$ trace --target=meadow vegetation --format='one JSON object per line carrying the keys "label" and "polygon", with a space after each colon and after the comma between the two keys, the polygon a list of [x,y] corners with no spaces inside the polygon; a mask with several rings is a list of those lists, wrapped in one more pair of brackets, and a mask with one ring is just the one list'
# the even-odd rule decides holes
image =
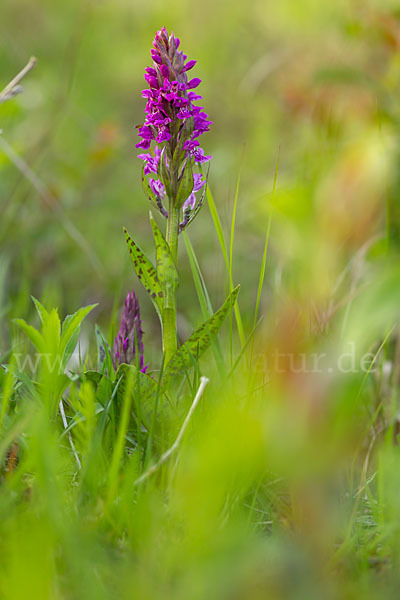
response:
{"label": "meadow vegetation", "polygon": [[[246,599],[397,598],[400,584],[400,410],[400,247],[399,171],[400,11],[394,0],[376,0],[219,2],[91,0],[4,0],[1,11],[0,90],[35,56],[25,76],[0,97],[0,599]],[[197,91],[213,125],[200,139],[206,155],[213,158],[203,164],[195,155],[193,121],[182,115],[156,127],[173,133],[156,141],[164,152],[156,170],[145,173],[136,126],[143,126],[146,106],[140,90],[159,85],[143,79],[155,33],[164,26],[180,37],[182,50],[198,61],[180,94]],[[158,213],[160,197],[171,215],[185,215],[184,202],[195,190],[187,215],[200,205],[197,217],[178,234],[179,222]],[[187,130],[172,129],[178,118]]]}

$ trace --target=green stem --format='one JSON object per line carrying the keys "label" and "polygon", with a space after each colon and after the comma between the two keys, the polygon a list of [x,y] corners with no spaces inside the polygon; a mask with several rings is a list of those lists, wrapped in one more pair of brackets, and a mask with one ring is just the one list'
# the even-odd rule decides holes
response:
{"label": "green stem", "polygon": [[167,227],[166,236],[167,242],[170,248],[173,259],[177,263],[178,240],[179,220],[179,210],[174,207],[170,200],[169,207],[169,214],[167,222]]}
{"label": "green stem", "polygon": [[[176,305],[176,290],[169,296],[168,306],[164,307],[163,314],[163,348],[166,366],[177,349]],[[169,206],[169,213],[167,223],[166,240],[169,246],[173,260],[177,266],[178,243],[179,221],[179,209],[175,208],[173,200],[170,199]]]}

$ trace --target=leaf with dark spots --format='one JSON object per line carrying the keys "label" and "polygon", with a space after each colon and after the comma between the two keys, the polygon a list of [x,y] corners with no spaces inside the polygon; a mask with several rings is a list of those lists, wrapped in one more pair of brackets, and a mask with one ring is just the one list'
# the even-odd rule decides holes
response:
{"label": "leaf with dark spots", "polygon": [[178,274],[174,260],[171,254],[169,246],[164,237],[157,224],[150,213],[150,220],[153,231],[156,249],[157,276],[161,286],[163,294],[163,308],[172,308],[174,305],[174,298],[179,282]]}
{"label": "leaf with dark spots", "polygon": [[193,366],[193,358],[199,358],[207,349],[218,333],[228,313],[233,307],[236,301],[240,286],[239,284],[232,292],[218,311],[197,329],[172,357],[167,366],[164,378],[168,378],[187,370]]}
{"label": "leaf with dark spots", "polygon": [[163,307],[163,293],[157,275],[155,268],[139,247],[130,236],[124,227],[124,231],[129,251],[136,274],[140,281],[152,300],[157,313],[162,322],[161,315]]}

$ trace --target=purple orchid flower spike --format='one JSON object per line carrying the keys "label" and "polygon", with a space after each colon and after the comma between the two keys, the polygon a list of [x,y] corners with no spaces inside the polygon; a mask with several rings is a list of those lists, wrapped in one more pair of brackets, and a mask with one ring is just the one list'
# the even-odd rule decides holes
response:
{"label": "purple orchid flower spike", "polygon": [[[144,187],[149,198],[163,216],[168,218],[168,212],[164,206],[164,200],[168,198],[170,206],[183,210],[184,218],[179,227],[179,232],[190,222],[189,213],[194,217],[203,203],[203,198],[197,203],[196,194],[206,183],[201,174],[192,172],[194,167],[208,161],[213,157],[205,154],[198,139],[204,133],[208,131],[212,123],[201,107],[194,103],[202,98],[194,90],[202,81],[196,77],[189,79],[187,74],[196,64],[195,60],[187,60],[187,56],[179,50],[180,42],[173,33],[169,36],[164,26],[155,36],[151,53],[153,66],[146,68],[144,77],[150,87],[141,92],[147,101],[145,122],[137,128],[141,141],[135,145],[146,151],[138,156],[144,161],[143,178],[149,176],[149,183]],[[154,150],[150,149],[154,141]]]}
{"label": "purple orchid flower spike", "polygon": [[139,303],[134,292],[130,291],[126,297],[124,311],[119,330],[114,342],[113,349],[113,358],[114,368],[118,368],[119,364],[132,364],[136,356],[136,347],[140,356],[139,361],[139,365],[141,372],[145,373],[148,367],[144,365],[144,358],[143,333],[140,312]]}

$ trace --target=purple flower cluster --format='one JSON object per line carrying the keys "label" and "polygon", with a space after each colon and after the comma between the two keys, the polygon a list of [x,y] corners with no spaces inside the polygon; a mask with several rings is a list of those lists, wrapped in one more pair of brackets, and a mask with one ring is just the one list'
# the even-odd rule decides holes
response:
{"label": "purple flower cluster", "polygon": [[[212,156],[206,156],[197,139],[210,128],[211,122],[203,109],[194,103],[202,97],[193,91],[202,81],[198,78],[188,79],[187,73],[197,64],[195,60],[186,61],[187,57],[183,52],[178,50],[180,42],[172,33],[169,37],[165,27],[156,34],[151,52],[154,66],[146,68],[145,78],[150,87],[142,92],[143,97],[147,99],[145,123],[137,130],[142,139],[136,146],[144,150],[149,150],[152,142],[155,141],[154,152],[150,151],[139,155],[144,162],[144,175],[160,175],[160,159],[165,160],[165,170],[169,175],[169,181],[179,182],[183,176],[183,172],[188,162],[200,164],[210,160]],[[161,175],[161,179],[150,178],[149,185],[158,202],[166,196],[165,180]],[[194,174],[193,188],[182,209],[195,206],[195,194],[206,182],[199,174]]]}
{"label": "purple flower cluster", "polygon": [[[188,81],[186,72],[194,67],[197,61],[191,60],[185,64],[187,56],[177,49],[181,42],[172,33],[169,37],[165,27],[156,34],[151,52],[153,66],[146,69],[145,77],[150,89],[143,90],[142,95],[147,99],[145,123],[139,129],[139,134],[142,139],[136,146],[145,149],[149,148],[152,140],[159,144],[169,141],[175,136],[177,142],[186,122],[192,119],[191,133],[184,143],[184,148],[189,156],[193,156],[196,162],[205,162],[212,157],[204,155],[197,138],[209,129],[210,122],[207,114],[203,112],[202,107],[194,106],[194,101],[202,98],[192,90],[202,82],[199,78],[194,78]],[[142,155],[144,160],[148,160],[147,155]]]}
{"label": "purple flower cluster", "polygon": [[113,357],[114,367],[116,368],[121,364],[131,364],[136,356],[136,346],[140,354],[139,362],[140,370],[144,373],[149,366],[144,366],[144,362],[143,351],[144,353],[142,323],[141,323],[139,303],[134,292],[130,291],[126,297],[124,311],[119,331],[115,339],[113,349]]}

